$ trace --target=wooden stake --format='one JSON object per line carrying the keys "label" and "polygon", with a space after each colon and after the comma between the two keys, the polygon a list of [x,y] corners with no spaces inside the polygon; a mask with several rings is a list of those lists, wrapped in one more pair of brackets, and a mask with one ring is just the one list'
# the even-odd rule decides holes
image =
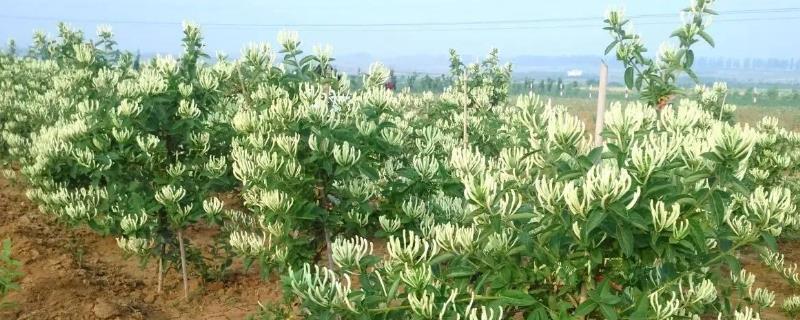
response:
{"label": "wooden stake", "polygon": [[184,243],[181,230],[177,232],[179,244],[180,255],[181,261],[181,269],[183,281],[184,299],[188,300],[188,280],[186,268],[186,263],[185,250]]}
{"label": "wooden stake", "polygon": [[599,80],[598,95],[596,116],[595,133],[595,146],[603,146],[603,140],[601,135],[604,124],[604,117],[606,101],[606,90],[608,78],[608,68],[607,64],[603,61],[601,61],[599,76]]}

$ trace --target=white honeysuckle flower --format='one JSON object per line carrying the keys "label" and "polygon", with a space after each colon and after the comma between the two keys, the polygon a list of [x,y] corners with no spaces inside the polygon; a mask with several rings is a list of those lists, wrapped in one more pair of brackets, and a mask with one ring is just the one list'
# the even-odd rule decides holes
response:
{"label": "white honeysuckle flower", "polygon": [[582,229],[577,221],[574,221],[572,225],[572,231],[574,236],[579,240],[583,239],[582,238]]}
{"label": "white honeysuckle flower", "polygon": [[139,101],[132,101],[125,98],[115,110],[117,116],[126,117],[134,117],[140,114],[142,110],[142,108]]}
{"label": "white honeysuckle flower", "polygon": [[756,217],[759,223],[759,227],[765,230],[776,232],[775,236],[780,235],[780,230],[787,222],[787,217],[796,211],[791,192],[788,188],[772,188],[768,193],[762,185],[756,188],[742,207],[745,214]]}
{"label": "white honeysuckle flower", "polygon": [[360,120],[356,122],[356,127],[360,134],[364,136],[370,136],[377,129],[377,125],[375,122],[364,119],[360,119]]}
{"label": "white honeysuckle flower", "polygon": [[681,144],[682,139],[679,137],[671,137],[666,134],[660,134],[658,135],[651,135],[645,140],[641,144],[637,141],[632,144],[629,162],[634,172],[634,177],[642,184],[646,184],[652,174],[668,162],[674,159]]}
{"label": "white honeysuckle flower", "polygon": [[651,308],[655,314],[655,320],[665,320],[670,319],[681,311],[681,301],[677,299],[676,294],[672,291],[672,297],[666,302],[661,302],[658,292],[654,292],[649,295],[649,300]]}
{"label": "white honeysuckle flower", "polygon": [[574,181],[570,181],[564,185],[562,196],[567,206],[572,214],[585,218],[589,208],[590,208],[590,200],[586,192],[580,192]]}
{"label": "white honeysuckle flower", "polygon": [[291,156],[296,155],[297,151],[297,147],[300,139],[299,135],[295,133],[293,136],[285,135],[278,135],[273,137],[274,142],[282,151]]}
{"label": "white honeysuckle flower", "polygon": [[610,141],[618,144],[621,148],[626,149],[630,144],[635,134],[641,130],[646,130],[650,128],[657,118],[657,115],[654,109],[639,102],[628,103],[624,110],[620,102],[613,102],[604,116],[604,129],[611,134]]}
{"label": "white honeysuckle flower", "polygon": [[462,179],[465,187],[464,194],[467,199],[478,205],[487,209],[492,208],[498,195],[498,190],[502,190],[502,183],[488,171],[483,174],[473,175],[467,175]]}
{"label": "white honeysuckle flower", "polygon": [[189,140],[192,144],[195,149],[200,151],[201,154],[205,154],[210,148],[210,133],[206,132],[193,132],[189,134]]}
{"label": "white honeysuckle flower", "polygon": [[333,54],[333,47],[330,45],[326,45],[322,46],[318,45],[314,45],[312,49],[313,54],[324,64],[328,63],[331,59]]}
{"label": "white honeysuckle flower", "polygon": [[416,315],[424,319],[432,319],[434,314],[434,303],[436,297],[434,293],[426,291],[424,291],[418,296],[414,293],[409,293],[407,297],[408,302],[412,312]]}
{"label": "white honeysuckle flower", "polygon": [[588,172],[584,180],[584,186],[583,190],[587,195],[591,201],[598,200],[603,209],[609,204],[622,198],[631,188],[631,177],[625,169],[620,168],[612,162],[603,162],[592,167]]}
{"label": "white honeysuckle flower", "polygon": [[727,217],[726,222],[731,229],[737,237],[739,241],[743,242],[747,242],[751,241],[755,239],[759,236],[759,230],[744,216],[739,216],[735,217]]}
{"label": "white honeysuckle flower", "polygon": [[749,171],[748,172],[753,178],[755,180],[758,182],[762,182],[766,181],[769,177],[770,176],[770,172],[766,170],[758,168],[751,168],[747,170]]}
{"label": "white honeysuckle flower", "polygon": [[354,198],[354,200],[361,201],[367,201],[375,196],[379,192],[379,188],[376,183],[376,182],[366,177],[358,177],[360,178],[349,179],[344,182],[338,180],[334,181],[333,186],[337,189],[344,191]]}
{"label": "white honeysuckle flower", "polygon": [[347,212],[345,216],[348,217],[346,218],[352,222],[353,222],[359,226],[364,227],[369,224],[369,216],[370,216],[369,212],[360,211],[355,209],[351,209],[351,210]]}
{"label": "white honeysuckle flower", "polygon": [[200,87],[207,91],[213,91],[217,89],[219,85],[218,79],[212,70],[205,68],[201,68],[198,73],[198,80]]}
{"label": "white honeysuckle flower", "polygon": [[166,185],[161,188],[155,195],[155,199],[161,204],[165,206],[177,206],[180,200],[184,198],[186,194],[186,190],[181,186],[175,187],[171,185]]}
{"label": "white honeysuckle flower", "polygon": [[428,210],[426,202],[416,196],[412,196],[411,198],[404,200],[401,206],[402,211],[409,217],[413,219],[416,219],[427,213]]}
{"label": "white honeysuckle flower", "polygon": [[134,234],[142,228],[146,224],[148,220],[148,216],[143,209],[139,214],[131,214],[124,216],[120,223],[121,228],[125,234]]}
{"label": "white honeysuckle flower", "polygon": [[748,295],[751,301],[757,306],[761,309],[771,308],[775,303],[775,292],[764,288],[756,288],[754,292],[751,287],[748,291]]}
{"label": "white honeysuckle flower", "polygon": [[102,24],[97,26],[96,30],[96,34],[98,37],[105,38],[109,38],[113,37],[113,33],[112,28],[110,25],[104,24]]}
{"label": "white honeysuckle flower", "polygon": [[779,119],[775,117],[770,116],[766,116],[760,120],[756,125],[757,130],[773,132],[779,129]]}
{"label": "white honeysuckle flower", "polygon": [[337,266],[345,270],[356,269],[357,272],[361,267],[360,261],[368,255],[372,255],[373,249],[373,244],[365,239],[357,236],[351,239],[337,238],[331,243],[332,259]]}
{"label": "white honeysuckle flower", "polygon": [[170,177],[175,178],[181,177],[186,171],[187,170],[185,165],[181,162],[175,162],[177,163],[173,163],[169,164],[166,171]]}
{"label": "white honeysuckle flower", "polygon": [[744,269],[741,269],[737,275],[731,271],[730,276],[731,282],[735,285],[741,288],[748,290],[752,287],[755,282],[755,275],[751,273]]}
{"label": "white honeysuckle flower", "polygon": [[314,266],[313,271],[310,265],[306,263],[300,272],[295,272],[290,266],[289,273],[289,283],[294,294],[311,303],[324,308],[337,308],[343,310],[347,310],[354,313],[358,313],[356,306],[364,299],[363,295],[356,297],[351,297],[351,282],[350,277],[346,274],[341,277],[341,282],[334,271],[324,267]]}
{"label": "white honeysuckle flower", "polygon": [[227,164],[226,160],[224,156],[211,156],[205,164],[204,168],[208,175],[212,177],[220,177],[227,172]]}
{"label": "white honeysuckle flower", "polygon": [[379,62],[373,62],[369,67],[368,73],[364,77],[364,83],[365,87],[372,88],[380,87],[384,85],[388,80],[390,76],[390,70]]}
{"label": "white honeysuckle flower", "polygon": [[206,213],[211,216],[216,216],[222,213],[224,208],[224,204],[221,200],[216,197],[212,197],[203,201],[203,208]]}
{"label": "white honeysuckle flower", "polygon": [[299,48],[300,40],[299,35],[297,31],[282,30],[277,34],[277,38],[278,42],[282,46],[284,50],[288,52],[292,52]]}
{"label": "white honeysuckle flower", "polygon": [[427,180],[431,180],[435,177],[439,170],[440,166],[437,159],[432,156],[415,156],[412,161],[412,167],[415,171],[422,179]]}
{"label": "white honeysuckle flower", "polygon": [[578,145],[584,134],[585,124],[577,117],[564,113],[558,113],[551,117],[548,123],[548,144],[555,145],[562,150],[570,150]]}
{"label": "white honeysuckle flower", "polygon": [[664,202],[651,200],[650,203],[650,211],[652,216],[653,226],[656,232],[661,232],[665,230],[671,230],[675,227],[677,222],[681,215],[680,204],[676,203],[672,203],[671,210],[666,209]]}
{"label": "white honeysuckle flower", "polygon": [[137,136],[136,139],[137,144],[142,151],[149,156],[152,156],[156,149],[160,143],[160,141],[158,137],[148,134],[144,136]]}
{"label": "white honeysuckle flower", "polygon": [[313,133],[309,135],[308,142],[309,148],[313,151],[318,152],[323,154],[327,154],[329,152],[329,148],[331,144],[327,138],[319,138]]}
{"label": "white honeysuckle flower", "polygon": [[685,238],[689,233],[689,222],[685,220],[683,220],[675,224],[673,230],[672,228],[673,233],[671,237],[673,239],[676,241],[679,241]]}
{"label": "white honeysuckle flower", "polygon": [[738,310],[734,311],[733,318],[733,320],[760,320],[761,318],[759,313],[748,306],[745,306],[742,310]]}
{"label": "white honeysuckle flower", "polygon": [[242,49],[241,55],[241,59],[249,64],[253,66],[258,66],[264,69],[268,69],[276,59],[275,53],[272,51],[271,46],[267,43],[250,43]]}
{"label": "white honeysuckle flower", "polygon": [[424,265],[414,266],[404,265],[403,269],[400,273],[400,278],[408,287],[414,291],[420,291],[424,289],[428,286],[432,284],[433,280],[433,274],[430,265]]}
{"label": "white honeysuckle flower", "polygon": [[391,262],[396,263],[412,265],[416,265],[429,262],[439,252],[439,248],[435,242],[430,242],[417,236],[412,230],[403,230],[401,237],[391,235],[387,243],[386,250],[389,256]]}
{"label": "white honeysuckle flower", "polygon": [[379,223],[383,231],[390,234],[395,232],[399,230],[402,225],[401,222],[402,221],[398,218],[389,218],[386,216],[380,216],[379,219]]}
{"label": "white honeysuckle flower", "polygon": [[147,254],[149,250],[153,247],[154,243],[153,239],[149,239],[134,237],[116,237],[117,244],[121,249],[127,253],[132,254],[143,255]]}
{"label": "white honeysuckle flower", "polygon": [[264,190],[260,188],[254,188],[243,194],[245,200],[245,204],[257,207],[262,210],[267,209],[277,214],[285,214],[290,211],[294,203],[294,199],[286,193],[280,190]]}
{"label": "white honeysuckle flower", "polygon": [[716,156],[723,160],[746,161],[750,156],[758,136],[758,133],[747,125],[741,126],[730,126],[726,124],[721,124],[715,127],[711,132],[714,138],[714,148],[712,151]]}
{"label": "white honeysuckle flower", "polygon": [[682,281],[678,283],[678,290],[680,294],[680,299],[685,303],[689,305],[701,304],[706,305],[716,300],[717,296],[716,288],[711,280],[705,279],[698,284],[695,284],[693,278],[689,277],[685,291]]}
{"label": "white honeysuckle flower", "polygon": [[452,149],[450,160],[450,164],[459,174],[461,176],[472,174],[478,174],[481,172],[485,171],[486,165],[486,158],[476,149],[460,147]]}
{"label": "white honeysuckle flower", "polygon": [[800,296],[794,295],[793,296],[785,298],[781,306],[781,310],[785,313],[789,315],[795,315],[800,314]]}
{"label": "white honeysuckle flower", "polygon": [[242,231],[234,231],[230,234],[229,243],[234,250],[239,254],[249,257],[256,257],[268,251],[270,240],[265,235]]}
{"label": "white honeysuckle flower", "polygon": [[114,139],[121,143],[125,143],[126,142],[131,138],[133,134],[132,130],[131,130],[127,128],[119,128],[115,127],[113,128],[112,129],[112,135]]}
{"label": "white honeysuckle flower", "polygon": [[549,213],[554,214],[560,213],[560,205],[564,190],[563,184],[553,179],[543,176],[541,176],[534,181],[533,186],[536,191],[536,196],[539,206]]}
{"label": "white honeysuckle flower", "polygon": [[259,227],[268,234],[274,237],[280,237],[285,235],[285,229],[284,224],[278,221],[273,222],[269,222],[265,219],[261,219],[259,222]]}
{"label": "white honeysuckle flower", "polygon": [[176,74],[178,70],[178,62],[173,56],[169,55],[164,56],[158,55],[153,60],[155,67],[155,71],[160,74],[166,76],[170,76]]}
{"label": "white honeysuckle flower", "polygon": [[452,252],[461,255],[466,255],[472,253],[477,247],[481,232],[473,226],[463,227],[448,223],[434,226],[432,230],[432,237],[441,250]]}
{"label": "white honeysuckle flower", "polygon": [[402,146],[405,142],[406,137],[404,131],[400,129],[392,127],[386,127],[388,128],[383,128],[380,132],[381,137],[387,141],[390,145],[397,146]]}
{"label": "white honeysuckle flower", "polygon": [[234,116],[231,121],[232,126],[237,132],[241,133],[245,133],[250,132],[256,128],[259,124],[258,114],[250,110],[239,110]]}
{"label": "white honeysuckle flower", "polygon": [[503,308],[501,307],[493,308],[495,307],[479,306],[481,307],[473,306],[474,300],[474,293],[473,293],[470,301],[461,315],[460,313],[456,318],[460,320],[463,313],[464,320],[499,320],[504,319],[503,314]]}
{"label": "white honeysuckle flower", "polygon": [[201,112],[194,100],[181,100],[178,107],[177,112],[178,116],[185,119],[196,118],[200,116]]}
{"label": "white honeysuckle flower", "polygon": [[[503,196],[498,202],[497,207],[495,213],[499,214],[501,217],[506,218],[518,212],[522,204],[521,196],[515,192],[511,191],[512,192],[506,192]],[[461,206],[461,212],[463,212],[463,206]]]}
{"label": "white honeysuckle flower", "polygon": [[94,60],[94,49],[92,45],[87,43],[77,44],[73,45],[73,50],[75,54],[75,59],[79,62],[85,64],[91,64]]}
{"label": "white honeysuckle flower", "polygon": [[333,148],[333,155],[335,160],[339,165],[344,166],[350,166],[356,163],[360,160],[362,155],[361,151],[354,147],[349,144],[350,143],[346,141],[341,145],[336,144]]}
{"label": "white honeysuckle flower", "polygon": [[283,166],[285,162],[285,158],[281,156],[276,152],[266,153],[268,152],[264,152],[256,155],[254,159],[257,166],[260,171],[265,172],[274,173],[278,173]]}
{"label": "white honeysuckle flower", "polygon": [[91,169],[95,169],[97,164],[96,163],[94,154],[91,150],[87,148],[81,149],[74,149],[71,154],[78,164],[84,167]]}
{"label": "white honeysuckle flower", "polygon": [[179,83],[178,86],[178,90],[182,97],[184,98],[188,98],[192,95],[193,89],[193,87],[191,83]]}
{"label": "white honeysuckle flower", "polygon": [[679,107],[674,107],[671,105],[665,107],[661,112],[659,120],[659,126],[672,134],[680,134],[687,133],[701,121],[710,119],[711,115],[704,111],[696,102],[681,99]]}

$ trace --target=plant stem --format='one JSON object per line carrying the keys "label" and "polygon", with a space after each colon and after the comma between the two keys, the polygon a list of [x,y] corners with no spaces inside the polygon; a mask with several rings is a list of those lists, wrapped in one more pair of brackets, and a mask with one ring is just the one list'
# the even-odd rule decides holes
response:
{"label": "plant stem", "polygon": [[157,293],[160,294],[162,290],[163,278],[163,257],[159,257],[158,266],[158,276]]}
{"label": "plant stem", "polygon": [[333,270],[334,266],[332,255],[332,251],[330,237],[329,231],[327,226],[324,227],[324,232],[326,248],[326,257],[329,270]]}
{"label": "plant stem", "polygon": [[182,231],[179,230],[177,233],[178,238],[180,255],[181,261],[181,270],[183,281],[184,299],[188,300],[188,279],[186,269],[186,265],[185,248],[182,235]]}

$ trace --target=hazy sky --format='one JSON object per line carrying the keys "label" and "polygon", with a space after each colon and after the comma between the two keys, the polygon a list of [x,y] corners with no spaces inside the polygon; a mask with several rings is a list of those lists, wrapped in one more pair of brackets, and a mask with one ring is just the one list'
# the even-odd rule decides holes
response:
{"label": "hazy sky", "polygon": [[[275,34],[287,24],[378,24],[447,22],[598,17],[592,20],[546,22],[542,23],[439,26],[356,26],[344,27],[312,26],[290,27],[299,31],[306,47],[316,44],[332,44],[336,55],[366,53],[386,57],[422,54],[443,55],[452,47],[466,54],[482,54],[492,47],[498,47],[503,56],[526,55],[600,55],[610,38],[601,28],[601,18],[606,9],[624,7],[627,15],[652,14],[675,14],[667,17],[639,19],[635,24],[653,50],[667,37],[680,21],[678,11],[690,2],[682,0],[559,0],[554,1],[512,0],[479,1],[475,0],[414,0],[392,1],[366,0],[273,1],[179,0],[175,1],[131,0],[3,0],[0,16],[0,39],[15,38],[21,47],[29,44],[33,29],[43,29],[54,35],[56,21],[64,20],[92,35],[96,25],[105,22],[111,25],[121,46],[127,49],[139,49],[143,52],[179,52],[180,22],[185,19],[201,23],[210,52],[218,50],[236,54],[245,43],[256,41],[275,42]],[[739,10],[739,14],[724,14],[716,18],[710,32],[716,40],[717,48],[711,52],[704,45],[699,54],[703,56],[800,58],[800,0],[719,0],[715,7],[720,12]],[[741,10],[759,10],[795,7],[794,11],[742,15]]]}

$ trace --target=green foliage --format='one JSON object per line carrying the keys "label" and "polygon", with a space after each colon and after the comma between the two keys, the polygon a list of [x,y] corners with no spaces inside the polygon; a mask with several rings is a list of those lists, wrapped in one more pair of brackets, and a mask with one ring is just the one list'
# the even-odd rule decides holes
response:
{"label": "green foliage", "polygon": [[640,36],[633,31],[629,20],[625,18],[621,11],[609,11],[604,22],[608,25],[603,28],[611,33],[613,40],[605,50],[605,55],[616,49],[616,58],[625,65],[624,79],[625,85],[630,89],[636,88],[641,91],[641,96],[644,102],[652,106],[662,106],[681,90],[677,85],[678,76],[683,72],[697,82],[697,75],[691,70],[694,62],[694,52],[692,47],[702,40],[713,47],[714,41],[706,30],[710,22],[709,15],[717,15],[711,8],[712,0],[693,1],[692,6],[683,10],[682,15],[684,21],[682,25],[670,35],[677,40],[678,44],[676,48],[667,43],[662,44],[656,57],[647,56],[647,49],[642,42]]}

